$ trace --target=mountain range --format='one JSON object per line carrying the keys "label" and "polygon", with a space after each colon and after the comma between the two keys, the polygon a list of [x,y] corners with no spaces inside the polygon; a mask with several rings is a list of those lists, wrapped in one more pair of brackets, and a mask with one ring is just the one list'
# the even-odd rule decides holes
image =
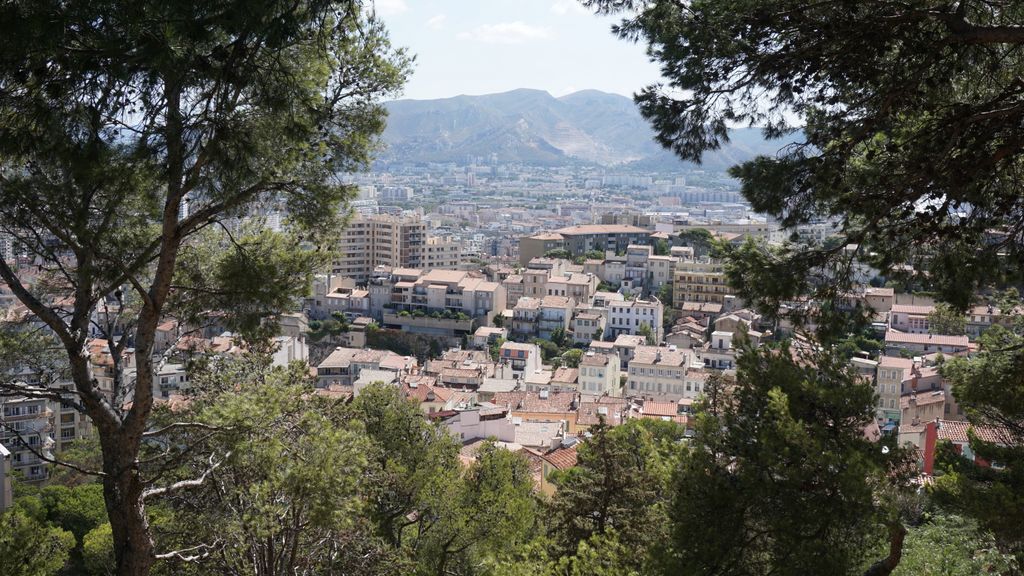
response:
{"label": "mountain range", "polygon": [[[383,138],[388,147],[379,158],[382,162],[464,162],[475,159],[549,166],[582,163],[610,166],[634,165],[649,170],[683,170],[695,168],[693,164],[681,161],[653,140],[653,131],[640,114],[632,100],[624,96],[592,90],[580,91],[557,98],[542,90],[519,89],[503,93],[475,96],[464,95],[434,100],[397,100],[386,104],[390,116]],[[718,171],[761,154],[772,155],[788,142],[780,140],[766,141],[757,128],[732,130],[729,144],[704,155],[702,168]]]}

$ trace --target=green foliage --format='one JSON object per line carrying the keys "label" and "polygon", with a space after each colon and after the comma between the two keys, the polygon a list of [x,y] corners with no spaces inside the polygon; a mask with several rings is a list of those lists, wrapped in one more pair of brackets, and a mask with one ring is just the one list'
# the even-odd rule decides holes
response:
{"label": "green foliage", "polygon": [[578,368],[583,354],[583,350],[576,348],[572,348],[561,355],[562,365],[571,368]]}
{"label": "green foliage", "polygon": [[[104,482],[120,573],[146,576],[154,558],[143,494],[152,478],[135,469],[153,408],[154,343],[157,326],[169,316],[200,327],[211,315],[256,344],[274,328],[266,318],[289,309],[308,289],[310,273],[330,256],[316,246],[331,246],[353,189],[335,177],[368,167],[385,123],[384,99],[397,93],[410,69],[411,58],[391,45],[382,24],[363,2],[217,0],[205,3],[104,0],[92,3],[20,2],[3,4],[0,31],[4,44],[0,75],[0,221],[35,258],[37,280],[26,286],[9,264],[0,259],[0,277],[60,344],[76,388],[70,396],[86,411],[102,441]],[[111,391],[96,386],[83,352],[93,329],[104,330],[118,359],[125,347],[137,349],[131,375],[119,366]],[[276,208],[287,214],[285,232],[275,233],[242,224]],[[117,303],[122,334],[89,319],[108,304]]]}
{"label": "green foliage", "polygon": [[82,546],[82,555],[84,568],[90,576],[112,576],[115,563],[111,527],[108,522],[93,529],[85,536]]}
{"label": "green foliage", "polygon": [[15,506],[0,515],[0,574],[7,576],[51,576],[64,567],[69,558],[69,553],[75,545],[75,537],[69,532],[47,524],[39,509],[17,503]]}
{"label": "green foliage", "polygon": [[438,357],[443,351],[443,344],[436,338],[430,336],[391,329],[378,328],[378,329],[367,329],[367,346],[371,348],[389,350],[403,356],[414,356],[422,363],[428,359]]}
{"label": "green foliage", "polygon": [[564,328],[560,326],[554,329],[551,334],[550,339],[551,342],[560,348],[562,348],[566,343],[567,334]]}
{"label": "green foliage", "polygon": [[655,337],[653,332],[649,324],[645,322],[641,322],[641,323],[637,330],[637,334],[644,337],[647,345],[653,345],[657,344],[655,341]]}
{"label": "green foliage", "polygon": [[497,338],[489,347],[489,353],[493,361],[498,361],[500,354],[501,345],[502,346],[506,340],[503,338]]}
{"label": "green foliage", "polygon": [[694,256],[698,258],[711,255],[714,252],[715,242],[714,236],[706,229],[702,228],[697,228],[685,231],[679,234],[678,238],[681,245],[694,248]]}
{"label": "green foliage", "polygon": [[670,474],[679,457],[683,429],[674,423],[650,420],[632,420],[613,429],[602,423],[590,428],[592,437],[579,446],[577,466],[552,476],[558,488],[551,504],[551,533],[556,553],[569,557],[580,550],[582,544],[596,536],[610,536],[613,532],[615,543],[638,553],[618,560],[621,565],[639,570],[647,560],[645,556],[651,543],[660,541],[667,535],[665,510]]}
{"label": "green foliage", "polygon": [[550,250],[544,253],[543,257],[546,258],[562,259],[569,260],[573,260],[573,256],[568,250],[564,249],[556,249],[554,250]]}
{"label": "green foliage", "polygon": [[540,348],[543,362],[548,362],[561,355],[562,351],[558,345],[549,340],[535,339],[533,343],[537,345]]}
{"label": "green foliage", "polygon": [[844,358],[849,359],[855,356],[860,352],[867,352],[872,358],[876,358],[881,352],[884,346],[883,342],[876,340],[873,334],[867,331],[863,331],[856,334],[850,334],[844,339],[838,342],[836,348],[836,354]]}
{"label": "green foliage", "polygon": [[924,523],[909,530],[900,564],[892,574],[896,576],[974,576],[980,574],[1012,574],[1020,572],[1015,557],[1000,552],[992,535],[981,531],[973,520],[964,517],[939,515],[930,518]]}
{"label": "green foliage", "polygon": [[654,255],[665,256],[669,255],[670,251],[670,247],[667,241],[663,239],[659,239],[654,243],[653,247],[653,251]]}
{"label": "green foliage", "polygon": [[[1014,179],[1024,153],[1020,135],[1024,108],[1004,106],[1024,96],[1024,89],[1015,80],[1023,62],[1018,50],[1024,39],[1015,26],[1020,15],[1018,6],[964,3],[936,9],[892,2],[866,2],[844,7],[801,0],[715,0],[690,4],[663,0],[641,3],[612,0],[589,0],[586,4],[608,13],[622,12],[626,18],[614,29],[622,38],[645,44],[666,75],[664,82],[646,87],[635,96],[642,114],[652,123],[658,141],[684,159],[696,161],[729,140],[731,125],[762,126],[766,137],[793,136],[797,145],[782,147],[775,156],[757,158],[732,170],[753,208],[791,227],[827,216],[837,217],[843,240],[836,245],[857,244],[859,255],[885,273],[898,264],[914,264],[918,277],[958,309],[967,306],[978,287],[1020,275],[1019,245],[1008,246],[988,234],[992,229],[1013,238],[1024,226],[1014,215],[1021,207],[1020,183]],[[795,274],[841,256],[839,249],[820,251],[812,264],[796,252],[777,264]]]}
{"label": "green foliage", "polygon": [[929,326],[928,330],[930,334],[949,335],[964,335],[966,332],[966,316],[960,311],[953,308],[945,303],[940,303],[935,306],[935,310],[928,315]]}
{"label": "green foliage", "polygon": [[51,485],[43,488],[40,494],[47,516],[47,520],[64,530],[71,532],[74,536],[76,541],[80,544],[88,532],[105,522],[107,514],[102,492],[102,486],[97,483],[90,483],[71,488],[58,485]]}
{"label": "green foliage", "polygon": [[976,518],[982,529],[992,532],[1001,546],[1014,552],[1019,560],[1024,559],[1024,443],[1024,391],[1019,376],[1024,367],[1024,338],[997,324],[989,329],[979,339],[980,352],[972,357],[946,359],[940,373],[952,383],[952,391],[971,422],[980,425],[996,426],[1002,429],[1003,442],[996,444],[972,437],[970,446],[975,455],[986,461],[1000,463],[1001,469],[976,467],[959,456],[946,460],[942,469],[947,473],[936,480],[935,499],[948,509]]}
{"label": "green foliage", "polygon": [[902,477],[894,473],[904,461],[900,449],[884,455],[878,446],[865,439],[862,430],[874,417],[874,394],[870,386],[861,383],[843,358],[821,353],[795,360],[786,345],[777,350],[753,349],[741,343],[736,380],[710,383],[695,420],[695,436],[673,479],[672,501],[669,512],[671,539],[663,558],[667,569],[720,574],[847,574],[856,572],[888,521],[888,505],[882,503],[882,494],[906,489]]}

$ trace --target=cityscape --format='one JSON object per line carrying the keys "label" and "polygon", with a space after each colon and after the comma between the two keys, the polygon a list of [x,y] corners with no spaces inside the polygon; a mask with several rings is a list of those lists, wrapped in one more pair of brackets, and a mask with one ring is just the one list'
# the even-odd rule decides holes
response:
{"label": "cityscape", "polygon": [[[12,41],[0,63],[0,575],[496,575],[1018,575],[1024,564],[1024,274],[1019,170],[1024,151],[1018,2],[946,3],[920,11],[879,2],[845,8],[802,2],[531,2],[514,22],[474,25],[430,2],[217,2],[217,7],[110,2],[3,7]],[[564,52],[587,35],[612,65],[663,78],[627,96],[591,61],[560,78],[541,63],[478,73],[436,78],[437,62],[471,46],[497,61],[533,42]],[[594,19],[594,32],[557,35]],[[595,87],[571,87],[590,73]]]}

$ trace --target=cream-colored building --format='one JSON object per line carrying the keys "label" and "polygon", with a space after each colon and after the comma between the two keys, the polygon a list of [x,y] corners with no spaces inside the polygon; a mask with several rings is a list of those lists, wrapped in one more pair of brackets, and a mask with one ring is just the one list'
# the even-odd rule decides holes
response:
{"label": "cream-colored building", "polygon": [[888,356],[881,356],[878,363],[876,380],[877,390],[879,395],[877,415],[879,419],[899,423],[901,414],[900,402],[902,383],[911,377],[911,373],[914,368],[914,361],[907,358]]}
{"label": "cream-colored building", "polygon": [[341,231],[338,250],[339,254],[332,267],[332,273],[352,278],[361,283],[368,280],[373,270],[378,266],[418,268],[425,265],[425,248],[427,244],[426,224],[417,216],[371,215],[356,215]]}
{"label": "cream-colored building", "polygon": [[620,363],[618,355],[586,351],[580,361],[578,381],[580,391],[586,394],[621,396],[620,379]]}
{"label": "cream-colored building", "polygon": [[676,263],[673,275],[673,298],[675,303],[692,302],[702,303],[707,302],[724,304],[727,296],[731,293],[726,281],[726,277],[723,263],[716,259],[704,259],[692,261],[682,260]]}
{"label": "cream-colored building", "polygon": [[629,365],[627,374],[626,393],[631,396],[664,397],[683,398],[685,391],[686,375],[693,362],[689,351],[671,346],[664,347],[650,346],[638,346]]}

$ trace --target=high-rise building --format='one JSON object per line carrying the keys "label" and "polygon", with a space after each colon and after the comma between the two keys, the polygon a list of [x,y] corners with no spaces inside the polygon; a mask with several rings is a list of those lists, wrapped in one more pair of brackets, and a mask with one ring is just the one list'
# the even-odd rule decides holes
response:
{"label": "high-rise building", "polygon": [[340,257],[333,262],[332,273],[352,278],[361,283],[366,282],[373,270],[379,266],[395,268],[418,268],[424,265],[424,250],[426,243],[426,225],[418,215],[410,216],[375,215],[357,215],[350,221],[342,232],[340,242]]}

